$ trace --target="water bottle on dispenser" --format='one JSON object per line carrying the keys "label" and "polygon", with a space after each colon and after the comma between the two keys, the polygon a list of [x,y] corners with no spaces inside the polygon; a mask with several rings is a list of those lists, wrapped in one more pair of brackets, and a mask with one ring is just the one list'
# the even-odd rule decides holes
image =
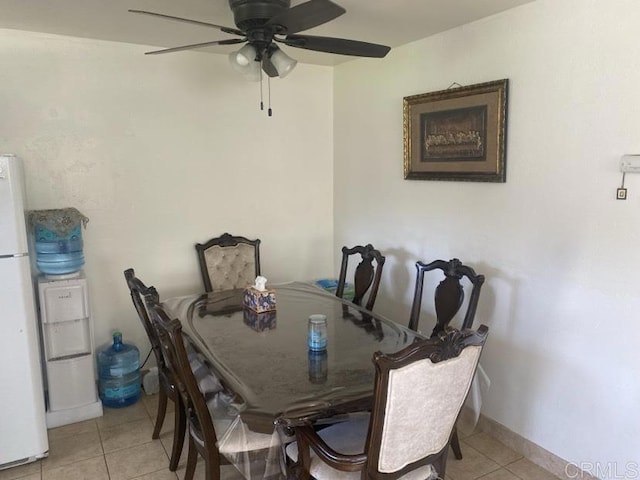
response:
{"label": "water bottle on dispenser", "polygon": [[99,396],[104,406],[112,408],[126,407],[135,403],[140,399],[141,391],[139,365],[139,351],[137,347],[122,342],[122,333],[116,330],[113,334],[113,344],[102,349],[98,354],[99,390]]}
{"label": "water bottle on dispenser", "polygon": [[89,219],[75,208],[64,208],[60,209],[36,210],[29,212],[29,223],[34,242],[36,266],[45,275],[65,275],[74,273],[80,270],[85,262],[83,251],[82,226],[86,228]]}

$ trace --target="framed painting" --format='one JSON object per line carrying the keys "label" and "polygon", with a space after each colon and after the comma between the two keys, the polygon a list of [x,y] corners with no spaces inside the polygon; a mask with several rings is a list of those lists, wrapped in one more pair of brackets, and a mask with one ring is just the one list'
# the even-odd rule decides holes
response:
{"label": "framed painting", "polygon": [[410,96],[403,99],[404,165],[404,179],[495,182],[502,183],[506,181],[506,126],[508,79]]}

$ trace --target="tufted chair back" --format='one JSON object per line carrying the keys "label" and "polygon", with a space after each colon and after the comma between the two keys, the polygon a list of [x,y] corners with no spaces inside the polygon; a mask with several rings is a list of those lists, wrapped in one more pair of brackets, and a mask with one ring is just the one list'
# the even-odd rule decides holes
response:
{"label": "tufted chair back", "polygon": [[222,236],[211,239],[203,244],[195,244],[205,290],[208,292],[240,288],[244,288],[253,284],[256,276],[260,275],[259,239],[251,240],[241,236],[233,236],[225,232]]}

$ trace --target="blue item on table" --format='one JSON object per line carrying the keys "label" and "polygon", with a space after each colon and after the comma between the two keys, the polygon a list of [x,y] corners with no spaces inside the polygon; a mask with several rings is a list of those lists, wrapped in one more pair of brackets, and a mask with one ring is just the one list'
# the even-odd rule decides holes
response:
{"label": "blue item on table", "polygon": [[[316,285],[333,294],[335,294],[337,290],[338,280],[336,279],[319,279],[315,281]],[[354,285],[346,281],[343,293],[343,298],[351,301],[355,294]]]}
{"label": "blue item on table", "polygon": [[307,341],[309,349],[313,351],[324,351],[327,347],[327,317],[323,314],[313,314],[309,316],[308,323],[308,337]]}

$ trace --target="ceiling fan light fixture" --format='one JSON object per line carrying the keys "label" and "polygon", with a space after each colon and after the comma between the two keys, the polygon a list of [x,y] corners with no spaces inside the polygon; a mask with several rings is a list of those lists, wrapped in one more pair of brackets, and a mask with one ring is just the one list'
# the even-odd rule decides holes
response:
{"label": "ceiling fan light fixture", "polygon": [[366,42],[341,38],[308,35],[300,33],[332,21],[347,11],[332,0],[295,0],[295,5],[291,6],[292,0],[228,0],[237,29],[202,21],[143,10],[130,9],[132,13],[148,15],[153,17],[211,27],[236,37],[168,48],[148,52],[144,54],[161,54],[202,48],[217,45],[244,45],[229,55],[231,67],[250,81],[261,82],[265,76],[269,87],[271,78],[276,77],[284,78],[295,68],[297,61],[281,51],[275,41],[291,47],[326,53],[363,57],[382,58],[389,52],[390,47]]}
{"label": "ceiling fan light fixture", "polygon": [[280,78],[286,77],[294,68],[297,64],[297,60],[290,57],[279,48],[272,53],[270,58],[273,65],[277,71]]}
{"label": "ceiling fan light fixture", "polygon": [[249,66],[253,61],[254,63],[257,55],[256,49],[250,44],[243,45],[243,47],[229,55],[229,59],[231,63],[234,68],[241,68]]}
{"label": "ceiling fan light fixture", "polygon": [[251,44],[246,44],[240,49],[231,53],[229,56],[229,61],[234,70],[242,74],[247,81],[258,82],[261,78],[261,63],[255,60],[257,53],[255,48]]}

